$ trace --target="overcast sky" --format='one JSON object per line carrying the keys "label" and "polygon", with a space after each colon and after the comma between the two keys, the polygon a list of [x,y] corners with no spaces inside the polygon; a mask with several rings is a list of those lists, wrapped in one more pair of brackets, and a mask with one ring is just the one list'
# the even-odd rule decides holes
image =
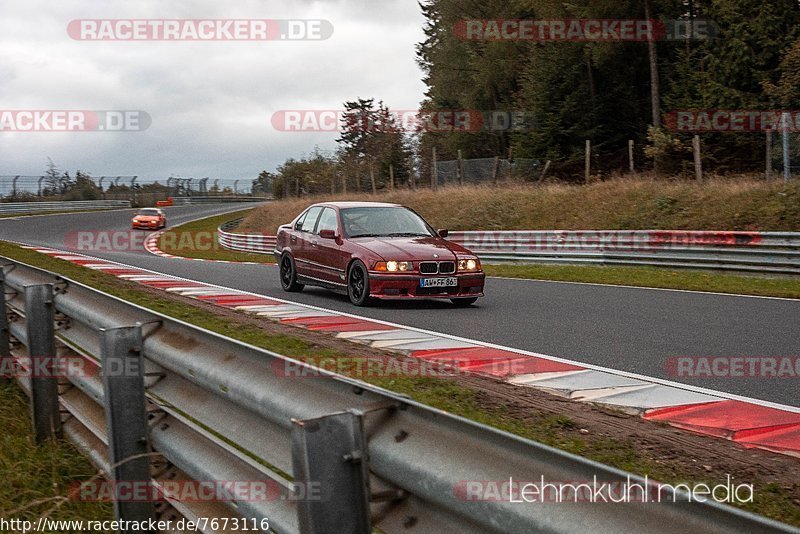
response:
{"label": "overcast sky", "polygon": [[[287,158],[310,153],[316,145],[324,149],[334,149],[337,133],[277,132],[269,122],[274,111],[290,109],[340,109],[343,101],[363,97],[377,97],[395,109],[416,109],[423,96],[422,74],[415,62],[415,45],[422,40],[423,21],[416,0],[238,0],[229,3],[210,0],[161,2],[154,0],[82,0],[78,1],[0,0],[0,110],[78,109],[83,110],[146,110],[153,124],[144,132],[0,132],[0,175],[38,175],[44,172],[48,156],[62,169],[87,171],[94,175],[138,175],[142,179],[163,179],[169,176],[252,179],[263,169],[272,170]],[[333,23],[334,35],[326,41],[155,42],[151,41],[109,42],[72,40],[66,26],[74,19],[229,19],[325,19]]]}

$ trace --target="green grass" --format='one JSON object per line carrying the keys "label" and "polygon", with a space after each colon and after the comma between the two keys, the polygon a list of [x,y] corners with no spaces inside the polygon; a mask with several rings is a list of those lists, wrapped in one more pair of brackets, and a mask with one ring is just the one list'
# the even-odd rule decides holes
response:
{"label": "green grass", "polygon": [[164,252],[177,256],[192,258],[241,262],[274,263],[276,259],[270,254],[254,254],[238,252],[225,249],[218,243],[217,228],[224,223],[248,215],[253,209],[247,209],[194,221],[167,229],[161,236],[159,240],[159,248]]}
{"label": "green grass", "polygon": [[[452,380],[411,377],[376,378],[367,376],[361,378],[378,386],[407,395],[420,402],[478,422],[622,469],[668,483],[688,482],[722,482],[725,474],[711,474],[698,481],[690,469],[683,468],[681,461],[654,461],[623,439],[589,439],[575,432],[578,425],[567,417],[542,414],[524,421],[509,413],[505,407],[487,407],[480,405],[480,391]],[[312,343],[292,333],[288,326],[285,334],[268,333],[256,326],[233,323],[204,309],[171,299],[154,296],[139,289],[134,283],[120,280],[110,275],[82,267],[4,242],[0,242],[0,254],[59,274],[156,311],[242,341],[298,359],[312,361],[318,358],[353,358],[344,353]],[[757,500],[744,506],[748,510],[800,527],[800,506],[793,498],[792,490],[764,481],[748,481],[757,485]],[[50,484],[52,475],[47,463],[32,469],[37,480],[29,482],[38,486]],[[6,418],[19,418],[20,407],[2,411],[1,423],[7,426]],[[27,501],[27,497],[19,497],[16,502]],[[80,463],[79,458],[75,457],[69,461]]]}
{"label": "green grass", "polygon": [[0,383],[0,420],[3,430],[0,440],[0,471],[3,481],[0,485],[0,517],[8,520],[13,518],[34,521],[43,515],[55,520],[103,520],[114,519],[111,503],[99,502],[86,502],[67,497],[75,485],[93,478],[98,473],[87,459],[67,440],[50,440],[38,445],[34,443],[29,414],[28,398],[13,381],[2,379]]}
{"label": "green grass", "polygon": [[687,290],[791,298],[800,298],[800,279],[785,277],[770,278],[758,276],[749,276],[690,270],[675,270],[651,267],[609,267],[587,266],[535,265],[490,265],[484,264],[484,269],[488,276],[529,279],[576,282]]}

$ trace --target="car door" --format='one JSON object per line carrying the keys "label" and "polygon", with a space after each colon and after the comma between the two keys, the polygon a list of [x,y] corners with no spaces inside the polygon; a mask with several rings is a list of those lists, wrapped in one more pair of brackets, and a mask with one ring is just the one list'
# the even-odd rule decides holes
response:
{"label": "car door", "polygon": [[[343,249],[341,238],[342,234],[339,222],[338,212],[330,207],[326,207],[321,214],[311,242],[310,258],[313,263],[312,267],[315,272],[315,276],[321,280],[337,285],[344,285],[344,274],[349,256]],[[321,230],[331,230],[335,232],[337,239],[329,239],[320,237]]]}
{"label": "car door", "polygon": [[312,250],[311,241],[315,238],[314,233],[319,216],[322,211],[322,207],[318,206],[313,206],[307,212],[301,223],[299,220],[299,229],[294,233],[297,237],[296,242],[292,244],[293,253],[298,274],[316,278],[312,264]]}

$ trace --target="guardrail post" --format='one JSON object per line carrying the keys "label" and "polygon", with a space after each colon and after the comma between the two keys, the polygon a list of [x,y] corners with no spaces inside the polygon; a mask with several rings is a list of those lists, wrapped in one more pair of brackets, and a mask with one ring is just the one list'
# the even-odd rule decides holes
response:
{"label": "guardrail post", "polygon": [[345,412],[308,420],[293,420],[292,437],[292,454],[296,496],[298,500],[298,509],[300,532],[307,534],[319,532],[345,532],[357,534],[367,534],[371,532],[369,508],[368,465],[362,415],[355,412]]}
{"label": "guardrail post", "polygon": [[26,327],[28,342],[28,353],[31,369],[31,413],[35,442],[39,443],[59,435],[61,430],[58,394],[58,381],[53,372],[56,357],[54,325],[53,284],[48,284],[25,286],[25,305]]}
{"label": "guardrail post", "polygon": [[11,364],[8,316],[5,301],[5,274],[0,266],[0,377],[1,379],[8,370],[10,372],[12,368]]}
{"label": "guardrail post", "polygon": [[120,499],[120,482],[144,483],[150,481],[148,427],[146,418],[143,359],[141,352],[142,343],[141,326],[103,330],[101,341],[102,375],[109,455],[111,470],[110,476],[114,490],[114,511],[117,519],[133,521],[145,521],[155,516],[153,503],[148,500],[132,500]]}

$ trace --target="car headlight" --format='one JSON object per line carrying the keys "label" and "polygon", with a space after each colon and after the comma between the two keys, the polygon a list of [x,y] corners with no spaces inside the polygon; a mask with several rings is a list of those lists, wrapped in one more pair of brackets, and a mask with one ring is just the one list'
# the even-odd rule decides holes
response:
{"label": "car headlight", "polygon": [[480,270],[480,261],[476,258],[472,259],[460,259],[458,262],[458,271],[476,271]]}
{"label": "car headlight", "polygon": [[405,272],[413,270],[413,266],[412,262],[402,261],[388,261],[386,262],[378,262],[375,267],[375,270],[379,271],[394,272]]}

